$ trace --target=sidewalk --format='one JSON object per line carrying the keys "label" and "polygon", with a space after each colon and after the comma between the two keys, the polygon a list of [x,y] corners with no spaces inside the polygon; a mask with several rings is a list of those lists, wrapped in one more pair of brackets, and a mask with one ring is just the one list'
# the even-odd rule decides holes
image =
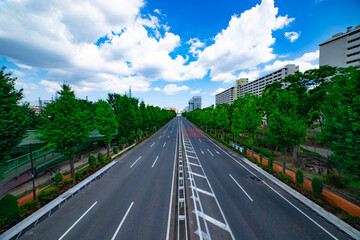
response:
{"label": "sidewalk", "polygon": [[327,157],[332,154],[331,150],[327,149],[318,148],[310,146],[302,145],[301,146],[301,147],[307,150],[319,153],[321,156],[326,157]]}
{"label": "sidewalk", "polygon": [[[51,183],[52,180],[57,172],[61,172],[62,174],[70,172],[70,165],[69,160],[67,160],[63,162],[51,167],[40,173],[38,173],[36,178],[35,179],[35,186],[37,187],[40,185],[48,185],[45,183]],[[98,152],[100,152],[100,150],[105,157],[107,152],[106,148],[100,148],[102,149],[97,149],[90,152],[91,153],[82,154],[82,158],[80,159],[78,158],[74,159],[75,170],[76,169],[78,169],[88,164],[88,156],[91,155],[97,157]],[[14,188],[7,192],[8,193],[16,196],[20,196],[27,192],[32,190],[33,188],[32,181],[30,180]]]}

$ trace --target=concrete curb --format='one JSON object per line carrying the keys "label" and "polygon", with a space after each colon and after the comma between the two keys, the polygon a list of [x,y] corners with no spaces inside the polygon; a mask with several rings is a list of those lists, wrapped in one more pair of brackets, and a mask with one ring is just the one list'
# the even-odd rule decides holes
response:
{"label": "concrete curb", "polygon": [[17,224],[2,234],[0,237],[1,240],[17,239],[23,235],[23,233],[35,226],[40,222],[44,220],[54,212],[60,208],[62,204],[73,197],[77,193],[84,188],[90,184],[90,183],[99,179],[112,167],[118,162],[114,161],[108,164],[101,169],[96,172],[79,183],[46,205]]}
{"label": "concrete curb", "polygon": [[116,154],[112,156],[111,155],[111,159],[113,159],[124,152],[136,145],[135,143],[133,144],[132,145],[128,147]]}

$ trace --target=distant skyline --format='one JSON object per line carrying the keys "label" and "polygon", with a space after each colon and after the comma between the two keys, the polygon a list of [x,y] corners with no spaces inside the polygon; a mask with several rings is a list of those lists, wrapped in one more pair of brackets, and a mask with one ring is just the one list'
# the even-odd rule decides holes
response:
{"label": "distant skyline", "polygon": [[3,0],[0,5],[0,66],[7,66],[7,71],[12,71],[17,78],[17,88],[24,87],[25,99],[32,104],[39,99],[51,99],[64,81],[70,84],[74,89],[77,97],[94,101],[107,98],[107,94],[114,92],[124,94],[131,87],[133,96],[150,104],[162,107],[174,107],[180,110],[184,109],[192,96],[202,96],[202,108],[215,104],[215,94],[235,85],[235,80],[241,77],[246,77],[252,81],[289,63],[300,65],[300,71],[318,67],[319,49],[318,44],[329,39],[335,34],[346,31],[347,27],[360,25],[360,0],[307,0],[299,1],[272,0],[212,1],[198,0],[171,1],[159,0],[81,0],[77,1]]}

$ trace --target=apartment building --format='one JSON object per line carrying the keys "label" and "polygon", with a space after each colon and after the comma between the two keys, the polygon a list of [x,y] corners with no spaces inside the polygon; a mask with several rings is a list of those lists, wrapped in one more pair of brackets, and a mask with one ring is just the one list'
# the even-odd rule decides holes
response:
{"label": "apartment building", "polygon": [[322,66],[327,65],[335,67],[339,67],[360,66],[360,24],[353,29],[352,27],[348,27],[346,33],[339,33],[332,36],[332,38],[320,44],[319,45],[320,50],[319,65]]}
{"label": "apartment building", "polygon": [[262,92],[265,88],[265,86],[272,83],[276,81],[279,81],[283,79],[287,76],[295,73],[299,71],[299,67],[294,64],[287,64],[282,68],[276,71],[266,75],[251,82],[249,82],[244,85],[239,87],[239,93],[238,97],[244,97],[246,93],[250,93],[261,96]]}
{"label": "apartment building", "polygon": [[220,105],[224,103],[226,103],[230,105],[237,99],[237,87],[232,87],[228,89],[227,89],[220,93],[216,94],[216,105]]}

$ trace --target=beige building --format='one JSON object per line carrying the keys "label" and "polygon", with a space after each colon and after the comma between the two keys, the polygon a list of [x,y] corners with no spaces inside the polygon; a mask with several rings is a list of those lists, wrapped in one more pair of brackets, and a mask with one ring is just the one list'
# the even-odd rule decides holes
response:
{"label": "beige building", "polygon": [[352,27],[348,27],[346,33],[339,33],[335,35],[330,39],[320,44],[319,45],[320,50],[319,65],[322,66],[327,65],[337,67],[360,66],[360,25],[356,26],[353,30]]}

